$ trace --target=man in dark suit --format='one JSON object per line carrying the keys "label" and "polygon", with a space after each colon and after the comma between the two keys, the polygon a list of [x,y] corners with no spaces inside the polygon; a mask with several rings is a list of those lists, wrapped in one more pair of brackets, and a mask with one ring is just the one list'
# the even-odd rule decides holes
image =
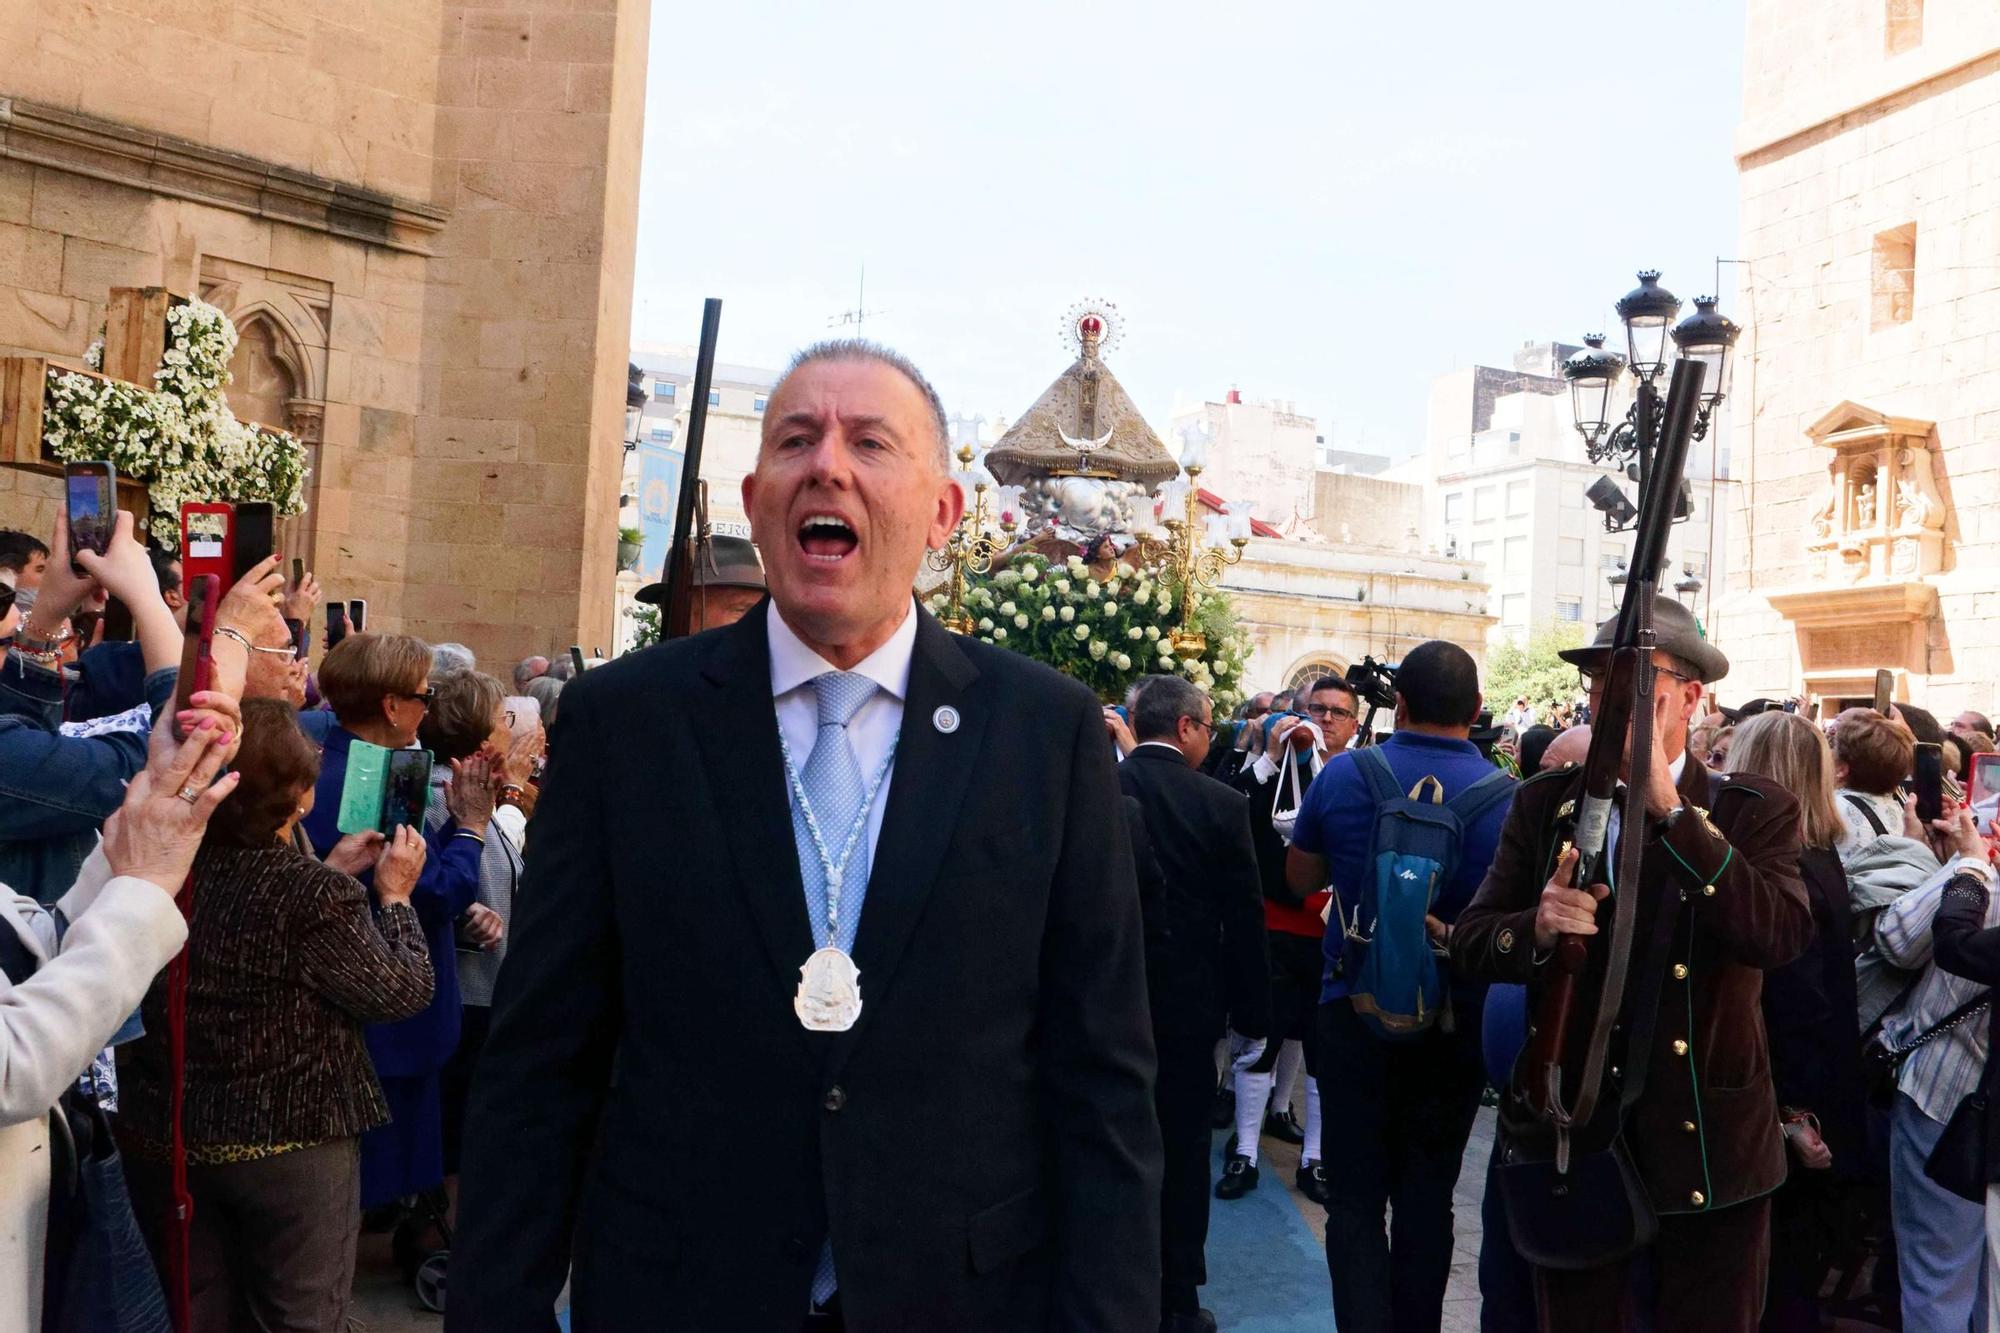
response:
{"label": "man in dark suit", "polygon": [[1212,704],[1198,688],[1179,677],[1155,676],[1143,681],[1131,713],[1136,744],[1117,774],[1124,793],[1137,799],[1165,881],[1157,912],[1147,925],[1154,1036],[1159,1055],[1156,1103],[1166,1159],[1161,1218],[1163,1333],[1197,1333],[1215,1328],[1213,1316],[1199,1308],[1197,1288],[1206,1280],[1204,1252],[1208,1223],[1210,1114],[1214,1085],[1214,1047],[1228,1022],[1235,1064],[1248,1064],[1260,1057],[1269,1028],[1269,989],[1258,874],[1246,800],[1240,793],[1197,771],[1211,744]]}
{"label": "man in dark suit", "polygon": [[757,469],[742,485],[772,598],[736,625],[619,659],[573,681],[563,698],[493,1022],[471,1099],[447,1328],[455,1333],[554,1329],[554,1302],[573,1263],[573,1327],[787,1333],[820,1330],[1145,1330],[1157,1324],[1159,1154],[1138,893],[1101,713],[1085,688],[1018,655],[951,635],[914,605],[910,586],[924,552],[949,538],[964,503],[946,471],[946,424],[935,393],[907,360],[869,344],[841,341],[803,352],[769,396]]}
{"label": "man in dark suit", "polygon": [[[1774,782],[1747,774],[1712,775],[1686,751],[1687,728],[1706,684],[1723,678],[1729,665],[1678,601],[1661,595],[1655,601],[1654,720],[1644,830],[1613,822],[1609,847],[1623,837],[1643,837],[1631,968],[1607,1063],[1613,1070],[1645,1068],[1643,1088],[1623,1128],[1627,1145],[1659,1217],[1658,1237],[1648,1251],[1632,1260],[1578,1271],[1535,1270],[1542,1328],[1556,1332],[1639,1326],[1672,1330],[1754,1330],[1765,1300],[1772,1192],[1786,1179],[1787,1167],[1760,1004],[1763,972],[1799,956],[1811,939],[1814,921],[1799,874],[1801,823],[1797,798]],[[1570,886],[1575,855],[1568,840],[1583,788],[1582,768],[1550,772],[1520,787],[1486,878],[1449,939],[1453,965],[1480,981],[1526,983],[1532,1015],[1555,969],[1547,965],[1562,934],[1584,936],[1592,948],[1577,988],[1577,1019],[1565,1067],[1573,1078],[1602,993],[1606,956],[1613,904],[1605,885]],[[1553,1131],[1522,1109],[1519,1062],[1502,1110],[1502,1137],[1538,1154],[1552,1153]],[[1607,621],[1593,644],[1560,654],[1581,668],[1594,715],[1601,708],[1614,621]],[[1619,1038],[1639,1025],[1635,1011],[1641,996],[1654,996],[1651,1048],[1629,1052]],[[1617,1121],[1617,1098],[1608,1092],[1578,1139],[1594,1147]],[[1657,923],[1668,946],[1657,966],[1647,966]],[[1650,1275],[1642,1284],[1630,1280],[1641,1263]]]}

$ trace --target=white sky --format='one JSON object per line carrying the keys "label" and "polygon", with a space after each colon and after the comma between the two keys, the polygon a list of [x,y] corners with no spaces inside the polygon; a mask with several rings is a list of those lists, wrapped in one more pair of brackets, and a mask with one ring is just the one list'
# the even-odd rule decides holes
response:
{"label": "white sky", "polygon": [[867,265],[867,334],[904,350],[933,377],[952,412],[1018,415],[1065,364],[1058,316],[1080,296],[1115,300],[1128,328],[1110,363],[1158,431],[1176,401],[1220,397],[1233,382],[1249,397],[1294,399],[1336,444],[1402,455],[1419,443],[1430,377],[1470,362],[1505,365],[1521,341],[1576,338],[1615,323],[1610,306],[1648,265],[1685,301],[1714,287],[1714,258],[1735,253],[1737,184],[1730,144],[1740,105],[1742,0],[1567,6],[1509,0],[1438,0],[1425,4],[1170,3],[804,3],[654,5],[634,321],[636,341],[693,343],[703,296],[722,296],[721,360],[775,367],[855,304],[858,270]]}

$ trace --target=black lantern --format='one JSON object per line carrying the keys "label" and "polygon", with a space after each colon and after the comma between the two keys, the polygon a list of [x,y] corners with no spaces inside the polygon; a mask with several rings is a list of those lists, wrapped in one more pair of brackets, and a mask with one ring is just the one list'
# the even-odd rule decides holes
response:
{"label": "black lantern", "polygon": [[1574,424],[1590,449],[1597,447],[1610,426],[1610,403],[1612,392],[1625,366],[1625,359],[1615,352],[1604,349],[1604,334],[1585,334],[1585,347],[1564,360],[1562,372],[1571,387]]}
{"label": "black lantern", "polygon": [[1701,579],[1693,574],[1691,565],[1683,565],[1683,576],[1672,585],[1677,596],[1685,605],[1692,607],[1694,598],[1702,589],[1704,585]]}
{"label": "black lantern", "polygon": [[1703,381],[1702,408],[1710,412],[1727,395],[1732,367],[1730,352],[1740,333],[1740,327],[1717,311],[1717,297],[1705,296],[1695,299],[1696,312],[1675,326],[1672,336],[1683,357],[1703,362],[1707,368]]}
{"label": "black lantern", "polygon": [[637,365],[628,362],[628,380],[626,406],[624,446],[628,453],[637,447],[643,410],[649,396],[642,380],[643,373]]}
{"label": "black lantern", "polygon": [[1646,269],[1638,274],[1640,285],[1617,302],[1614,308],[1627,329],[1629,364],[1636,375],[1649,384],[1665,369],[1669,327],[1681,307],[1680,299],[1658,285],[1659,272]]}
{"label": "black lantern", "polygon": [[1621,558],[1617,563],[1615,571],[1608,577],[1607,582],[1615,594],[1622,594],[1623,589],[1628,580],[1628,566],[1626,560]]}

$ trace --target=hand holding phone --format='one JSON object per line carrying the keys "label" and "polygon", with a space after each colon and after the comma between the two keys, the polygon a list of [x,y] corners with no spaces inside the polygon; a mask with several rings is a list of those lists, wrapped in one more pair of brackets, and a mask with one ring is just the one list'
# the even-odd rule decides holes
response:
{"label": "hand holding phone", "polygon": [[1889,715],[1893,701],[1894,675],[1890,669],[1877,669],[1874,675],[1873,710],[1885,717]]}
{"label": "hand holding phone", "polygon": [[329,651],[343,641],[348,632],[347,609],[342,602],[332,601],[327,604],[326,631],[325,643]]}
{"label": "hand holding phone", "polygon": [[[214,575],[199,575],[190,588],[183,644],[183,656],[177,679],[174,709],[177,726],[182,722],[181,715],[189,711],[194,694],[210,691],[213,683],[213,661],[212,650],[219,603],[219,582]],[[187,728],[182,725],[180,733],[185,738]]]}
{"label": "hand holding phone", "polygon": [[68,540],[67,554],[74,572],[81,575],[86,572],[76,559],[78,553],[88,550],[102,557],[109,548],[117,510],[114,466],[106,460],[69,463],[65,468],[65,511]]}
{"label": "hand holding phone", "polygon": [[1928,829],[1933,822],[1943,817],[1943,781],[1941,747],[1936,743],[1920,743],[1915,748],[1913,782],[1917,819]]}

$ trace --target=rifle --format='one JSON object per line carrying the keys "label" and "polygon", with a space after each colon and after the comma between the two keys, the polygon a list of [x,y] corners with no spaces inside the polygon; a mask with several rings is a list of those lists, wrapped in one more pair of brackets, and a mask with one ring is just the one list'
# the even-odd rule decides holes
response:
{"label": "rifle", "polygon": [[[1578,802],[1569,841],[1579,854],[1571,885],[1613,884],[1613,925],[1608,935],[1559,937],[1549,978],[1534,1016],[1524,1060],[1524,1089],[1534,1112],[1555,1127],[1565,1148],[1567,1130],[1588,1125],[1601,1097],[1611,1030],[1622,1008],[1635,928],[1653,734],[1654,647],[1652,611],[1696,415],[1705,366],[1687,358],[1677,361],[1663,413],[1653,383],[1641,380],[1634,411],[1640,495],[1632,555],[1584,770],[1584,792]],[[1578,988],[1590,959],[1592,938],[1606,940],[1602,981],[1580,1073],[1571,1080],[1563,1071],[1579,1004]],[[1629,738],[1633,762],[1621,813],[1622,827],[1633,835],[1621,838],[1615,876],[1605,876],[1610,814]]]}
{"label": "rifle", "polygon": [[700,467],[722,302],[717,298],[705,299],[694,379],[673,538],[668,554],[665,579],[667,591],[661,618],[662,639],[682,637],[692,632],[693,580],[701,534],[696,527],[696,498],[701,492]]}

